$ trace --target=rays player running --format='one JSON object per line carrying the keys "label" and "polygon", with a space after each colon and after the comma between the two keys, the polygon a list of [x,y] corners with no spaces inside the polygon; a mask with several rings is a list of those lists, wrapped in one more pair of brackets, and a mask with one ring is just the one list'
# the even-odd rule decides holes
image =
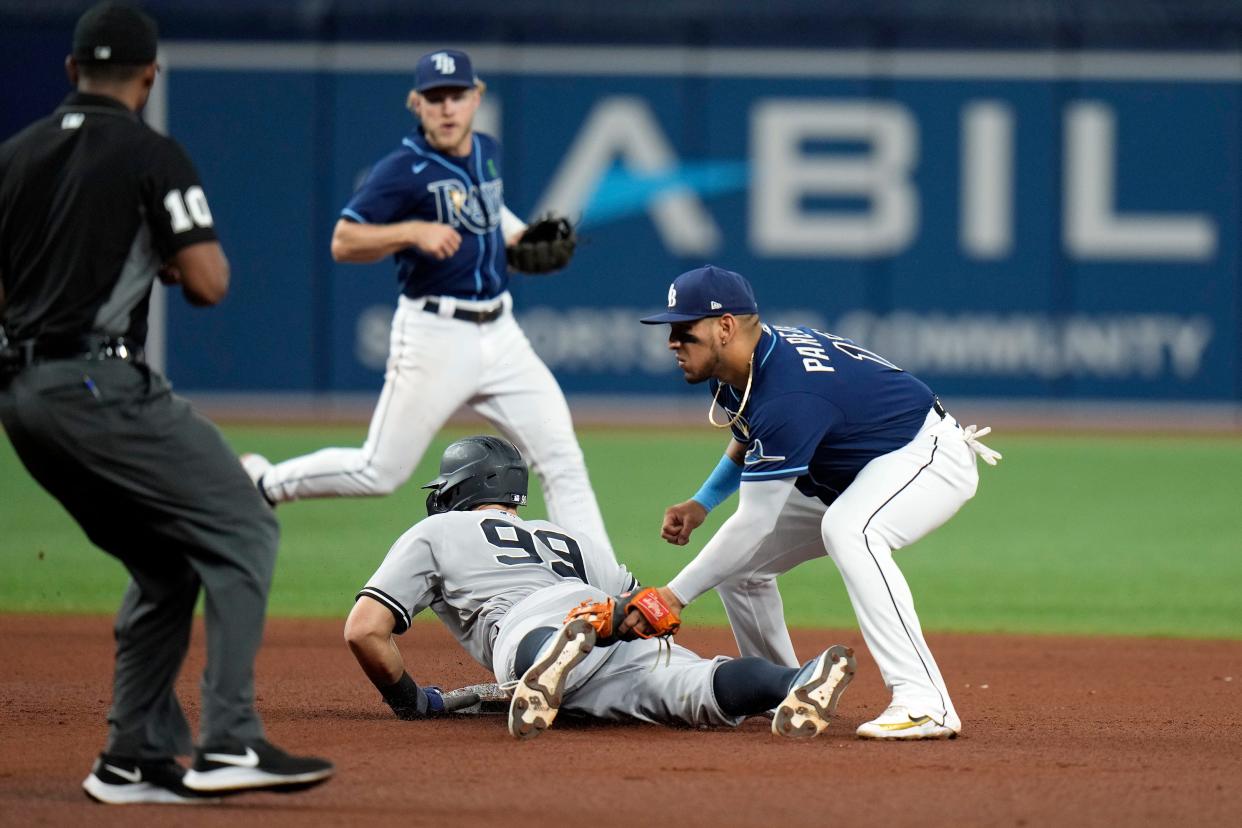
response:
{"label": "rays player running", "polygon": [[546,521],[521,519],[516,510],[526,502],[527,468],[515,447],[500,438],[479,435],[458,441],[447,447],[427,501],[428,516],[400,537],[359,594],[346,623],[345,637],[361,668],[400,718],[418,718],[443,709],[436,696],[414,682],[392,637],[407,632],[414,616],[430,607],[466,650],[502,684],[516,683],[508,726],[515,738],[530,738],[548,727],[561,708],[604,719],[695,725],[736,725],[746,716],[776,708],[773,731],[793,738],[821,733],[855,670],[851,651],[837,644],[801,667],[782,667],[758,658],[702,658],[678,645],[647,639],[594,647],[595,632],[585,620],[563,623],[567,613],[582,601],[596,602],[636,587],[636,581],[607,548]]}
{"label": "rays player running", "polygon": [[484,88],[464,51],[440,50],[419,59],[409,103],[421,125],[376,165],[343,210],[332,239],[332,256],[340,262],[371,263],[392,255],[402,291],[393,320],[385,381],[362,448],[329,448],[273,465],[259,455],[243,455],[243,464],[270,504],[304,498],[386,495],[408,480],[435,433],[460,406],[469,404],[523,451],[542,480],[548,513],[556,522],[609,543],[564,396],[552,374],[536,354],[512,314],[505,246],[517,241],[526,226],[504,206],[500,146],[495,139],[472,128]]}
{"label": "rays player running", "polygon": [[642,319],[647,324],[670,323],[669,345],[688,383],[708,381],[713,397],[709,420],[733,434],[723,459],[696,495],[667,509],[661,533],[671,543],[684,545],[711,509],[740,488],[738,508],[697,555],[660,593],[676,612],[713,586],[722,598],[742,655],[762,656],[777,663],[796,664],[775,577],[826,552],[839,568],[864,637],[893,697],[886,712],[857,728],[859,737],[881,739],[952,738],[962,725],[922,633],[909,587],[891,553],[918,540],[952,517],[977,489],[976,454],[992,465],[1001,456],[976,440],[990,430],[960,427],[922,381],[848,339],[805,327],[780,327],[760,323],[752,286],[737,273],[708,265],[679,275],[669,289],[667,311]]}

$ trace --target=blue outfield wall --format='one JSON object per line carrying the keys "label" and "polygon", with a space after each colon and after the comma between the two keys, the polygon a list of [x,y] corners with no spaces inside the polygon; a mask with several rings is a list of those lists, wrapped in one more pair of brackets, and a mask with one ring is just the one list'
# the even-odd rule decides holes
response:
{"label": "blue outfield wall", "polygon": [[1128,44],[1113,49],[918,47],[815,48],[502,42],[440,44],[336,39],[322,34],[276,41],[170,39],[164,42],[162,87],[147,116],[184,143],[197,161],[235,276],[225,305],[204,313],[172,297],[166,314],[168,372],[181,388],[215,391],[359,391],[379,388],[396,288],[392,265],[336,265],[327,253],[331,227],[361,176],[415,124],[403,105],[415,60],[436,45],[470,49],[489,88],[479,120],[504,141],[505,202],[524,218],[551,207],[581,219],[582,246],[570,270],[550,277],[515,277],[512,290],[527,333],[569,394],[688,393],[663,346],[663,330],[640,326],[636,317],[662,306],[673,275],[708,261],[738,270],[753,280],[765,315],[775,322],[808,322],[854,338],[928,380],[942,396],[1062,399],[1237,401],[1242,397],[1241,277],[1237,236],[1242,198],[1242,51],[1219,46],[1182,51]]}

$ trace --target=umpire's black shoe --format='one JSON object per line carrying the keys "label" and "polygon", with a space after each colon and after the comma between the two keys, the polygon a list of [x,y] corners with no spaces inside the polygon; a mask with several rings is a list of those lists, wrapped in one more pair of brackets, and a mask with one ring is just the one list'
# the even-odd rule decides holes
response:
{"label": "umpire's black shoe", "polygon": [[322,783],[332,776],[335,770],[333,764],[321,758],[292,756],[264,740],[254,740],[243,744],[201,747],[196,750],[193,766],[184,777],[184,786],[197,791],[221,794],[266,790],[278,792],[294,792],[308,789]]}
{"label": "umpire's black shoe", "polygon": [[83,788],[88,797],[100,803],[115,805],[128,804],[179,804],[183,805],[212,804],[220,802],[219,798],[187,788],[182,782],[186,771],[177,762],[170,758],[159,760],[138,760],[119,757],[103,753],[96,759],[91,772],[83,783]]}

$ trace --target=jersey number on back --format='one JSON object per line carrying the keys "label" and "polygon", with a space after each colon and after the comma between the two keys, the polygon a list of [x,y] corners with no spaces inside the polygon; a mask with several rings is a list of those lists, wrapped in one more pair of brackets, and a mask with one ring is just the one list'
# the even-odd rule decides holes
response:
{"label": "jersey number on back", "polygon": [[[522,528],[501,520],[489,518],[481,522],[480,526],[488,542],[494,547],[524,552],[520,555],[500,554],[495,556],[499,563],[510,566],[528,564],[549,565],[552,571],[563,578],[577,578],[586,583],[587,578],[579,544],[571,537],[564,534],[541,529],[531,533]],[[540,545],[559,559],[546,563],[535,543],[537,538]]]}
{"label": "jersey number on back", "polygon": [[833,341],[834,348],[856,360],[869,360],[896,371],[904,371],[900,367],[851,341],[845,340],[843,337],[815,329],[811,329],[817,334]]}

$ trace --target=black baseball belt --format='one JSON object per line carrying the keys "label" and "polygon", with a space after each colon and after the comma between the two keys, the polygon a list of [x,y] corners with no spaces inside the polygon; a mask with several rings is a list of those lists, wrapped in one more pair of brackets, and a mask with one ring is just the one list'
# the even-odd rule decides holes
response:
{"label": "black baseball belt", "polygon": [[940,418],[943,419],[947,416],[947,411],[941,402],[938,397],[933,397],[933,409]]}
{"label": "black baseball belt", "polygon": [[[501,304],[491,310],[481,311],[456,308],[452,314],[453,318],[478,324],[488,323],[494,321],[502,316],[504,312],[504,306]],[[432,313],[438,313],[441,306],[438,300],[428,298],[423,306],[423,310]]]}
{"label": "black baseball belt", "polygon": [[0,353],[0,362],[9,372],[17,372],[29,366],[42,362],[76,359],[93,360],[106,360],[117,359],[141,363],[144,359],[144,348],[130,338],[91,334],[82,336],[35,338],[10,342]]}

